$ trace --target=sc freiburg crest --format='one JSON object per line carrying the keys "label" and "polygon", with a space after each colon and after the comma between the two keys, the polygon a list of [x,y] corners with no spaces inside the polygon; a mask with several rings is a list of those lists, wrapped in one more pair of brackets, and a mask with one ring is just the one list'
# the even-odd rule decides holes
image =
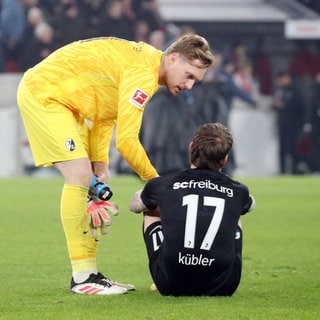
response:
{"label": "sc freiburg crest", "polygon": [[75,143],[73,139],[69,138],[68,140],[67,138],[65,145],[66,143],[66,147],[68,151],[74,151],[75,149]]}

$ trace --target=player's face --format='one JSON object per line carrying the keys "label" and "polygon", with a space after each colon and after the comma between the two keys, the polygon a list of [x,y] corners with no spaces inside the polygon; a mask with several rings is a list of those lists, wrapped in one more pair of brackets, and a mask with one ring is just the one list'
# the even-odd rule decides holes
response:
{"label": "player's face", "polygon": [[190,90],[196,82],[201,81],[205,75],[206,69],[198,67],[196,65],[200,65],[200,61],[195,60],[193,64],[191,64],[183,57],[176,53],[174,53],[169,56],[167,68],[166,73],[166,85],[169,92],[173,95],[175,95],[181,91],[186,90]]}

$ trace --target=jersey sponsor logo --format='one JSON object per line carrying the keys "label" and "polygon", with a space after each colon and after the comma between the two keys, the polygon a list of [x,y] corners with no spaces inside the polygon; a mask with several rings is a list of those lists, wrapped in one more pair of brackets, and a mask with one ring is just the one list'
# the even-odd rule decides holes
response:
{"label": "jersey sponsor logo", "polygon": [[137,88],[131,97],[129,101],[139,108],[140,109],[141,109],[149,97],[149,95],[141,89]]}
{"label": "jersey sponsor logo", "polygon": [[194,254],[186,254],[184,255],[180,252],[179,251],[178,262],[179,264],[186,265],[194,266],[198,265],[205,266],[211,266],[215,259],[213,258],[209,258],[205,257],[201,254],[198,256]]}
{"label": "jersey sponsor logo", "polygon": [[199,181],[190,180],[190,181],[177,182],[173,183],[173,188],[174,190],[181,189],[209,189],[214,190],[218,192],[227,194],[228,197],[233,197],[233,189],[229,188],[216,184],[209,180]]}
{"label": "jersey sponsor logo", "polygon": [[70,139],[67,139],[65,144],[68,151],[74,151],[75,149],[75,143],[73,139],[69,138]]}

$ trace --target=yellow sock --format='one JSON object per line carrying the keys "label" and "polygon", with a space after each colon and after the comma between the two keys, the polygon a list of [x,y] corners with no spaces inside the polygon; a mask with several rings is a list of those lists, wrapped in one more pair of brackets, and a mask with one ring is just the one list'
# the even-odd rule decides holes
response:
{"label": "yellow sock", "polygon": [[60,213],[61,211],[61,219],[66,238],[69,256],[71,263],[73,272],[80,272],[93,269],[96,269],[96,255],[98,244],[90,235],[86,210],[86,206],[88,189],[80,186],[65,184],[62,191]]}

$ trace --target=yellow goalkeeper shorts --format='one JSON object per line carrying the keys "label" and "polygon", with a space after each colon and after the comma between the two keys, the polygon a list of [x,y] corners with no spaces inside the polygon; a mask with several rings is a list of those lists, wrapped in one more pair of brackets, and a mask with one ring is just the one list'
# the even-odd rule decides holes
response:
{"label": "yellow goalkeeper shorts", "polygon": [[17,96],[18,104],[30,145],[34,160],[36,166],[51,166],[53,163],[89,157],[89,129],[83,117],[79,115],[74,114],[71,110],[55,101],[51,101],[47,103],[40,102],[29,90],[24,84],[22,80],[18,88]]}

